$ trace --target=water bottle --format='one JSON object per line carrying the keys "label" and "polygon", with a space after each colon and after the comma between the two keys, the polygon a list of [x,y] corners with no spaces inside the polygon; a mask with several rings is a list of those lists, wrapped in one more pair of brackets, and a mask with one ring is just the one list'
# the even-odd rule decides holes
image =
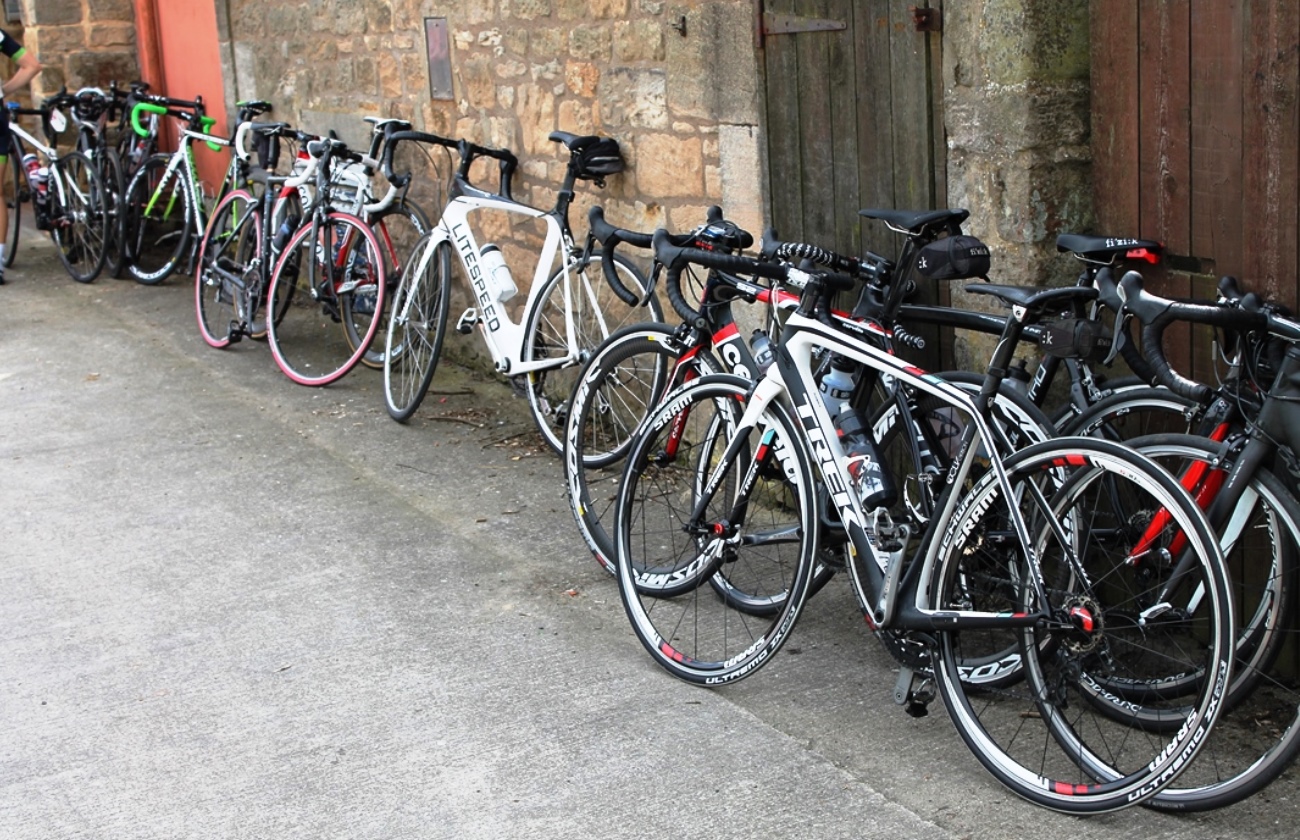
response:
{"label": "water bottle", "polygon": [[892,504],[896,499],[896,492],[890,472],[883,469],[868,426],[856,409],[846,404],[832,420],[848,460],[848,469],[856,492],[865,512]]}
{"label": "water bottle", "polygon": [[37,171],[40,167],[38,157],[33,153],[29,152],[22,157],[22,164],[27,174],[29,181],[34,182]]}
{"label": "water bottle", "polygon": [[823,376],[819,384],[823,400],[832,418],[836,418],[848,404],[851,397],[854,384],[852,375],[856,364],[843,356],[836,355],[831,358],[830,367]]}
{"label": "water bottle", "polygon": [[295,215],[289,215],[285,219],[276,233],[272,243],[273,253],[278,253],[282,252],[288,240],[298,225],[299,217]]}
{"label": "water bottle", "polygon": [[756,363],[758,376],[762,376],[771,365],[774,360],[774,354],[772,342],[766,333],[756,329],[751,336],[750,344]]}
{"label": "water bottle", "polygon": [[494,293],[498,302],[504,302],[510,299],[517,293],[518,289],[507,266],[498,246],[489,242],[483,246],[480,253],[480,266],[484,274],[485,283],[489,286]]}
{"label": "water bottle", "polygon": [[32,175],[32,179],[35,190],[35,198],[37,203],[43,206],[46,201],[47,195],[49,169],[43,166],[39,166]]}

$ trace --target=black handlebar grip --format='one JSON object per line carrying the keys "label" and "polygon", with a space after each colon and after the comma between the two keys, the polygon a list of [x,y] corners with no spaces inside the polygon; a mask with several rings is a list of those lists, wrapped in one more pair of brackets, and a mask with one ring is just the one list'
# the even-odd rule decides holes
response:
{"label": "black handlebar grip", "polygon": [[1236,302],[1242,298],[1243,294],[1240,288],[1238,279],[1229,275],[1223,275],[1218,282],[1218,291],[1221,297],[1230,302]]}
{"label": "black handlebar grip", "polygon": [[1142,339],[1145,357],[1151,366],[1156,380],[1175,393],[1202,405],[1208,404],[1213,399],[1213,390],[1203,384],[1195,382],[1182,376],[1173,370],[1164,354],[1162,343],[1165,328],[1178,319],[1167,311],[1148,324],[1143,324]]}
{"label": "black handlebar grip", "polygon": [[787,279],[788,266],[772,263],[766,263],[744,257],[675,245],[666,230],[660,229],[653,234],[653,244],[656,260],[666,267],[666,290],[669,300],[677,314],[689,323],[693,323],[699,316],[699,312],[684,300],[680,287],[680,276],[683,269],[692,263],[726,272],[766,277],[778,281]]}
{"label": "black handlebar grip", "polygon": [[589,224],[593,237],[602,243],[601,258],[602,272],[606,281],[617,297],[629,306],[635,306],[640,303],[639,298],[619,279],[614,262],[614,252],[618,244],[625,241],[637,247],[646,248],[651,247],[651,235],[637,233],[616,228],[604,219],[602,206],[593,206],[589,212]]}

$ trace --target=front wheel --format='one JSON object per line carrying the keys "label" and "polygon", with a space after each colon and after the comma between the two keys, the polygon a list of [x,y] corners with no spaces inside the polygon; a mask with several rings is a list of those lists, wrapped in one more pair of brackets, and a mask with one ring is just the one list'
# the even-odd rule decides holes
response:
{"label": "front wheel", "polygon": [[386,297],[384,264],[373,232],[361,219],[347,213],[331,212],[322,223],[302,226],[290,239],[278,259],[268,293],[268,340],[278,366],[295,383],[310,386],[323,386],[339,380],[357,365],[374,338]]}
{"label": "front wheel", "polygon": [[[816,491],[809,456],[794,418],[780,403],[771,403],[742,440],[737,437],[739,411],[750,388],[748,380],[724,374],[701,377],[670,392],[650,415],[630,449],[619,496],[616,521],[617,577],[622,602],[637,636],[655,661],[676,677],[700,685],[722,685],[749,676],[770,659],[788,638],[805,603],[819,536]],[[708,581],[721,572],[732,586],[754,597],[766,597],[775,607],[761,612],[736,609]],[[715,490],[698,520],[693,516],[701,485]],[[721,457],[734,440],[735,458]]]}
{"label": "front wheel", "polygon": [[[547,281],[528,317],[524,337],[523,360],[527,362],[566,358],[570,351],[566,326],[566,279],[570,279],[575,358],[566,363],[557,361],[556,367],[531,372],[524,377],[531,410],[542,437],[556,453],[562,452],[567,409],[582,365],[605,339],[622,326],[641,321],[661,322],[664,317],[658,299],[651,295],[645,306],[629,306],[618,298],[605,280],[600,269],[601,252],[597,249],[585,269],[576,265],[559,268]],[[614,264],[623,284],[640,298],[644,296],[649,284],[631,262],[615,253]]]}
{"label": "front wheel", "polygon": [[446,332],[448,308],[451,291],[452,249],[447,241],[435,241],[433,233],[426,235],[415,245],[391,304],[384,354],[384,384],[387,409],[392,418],[404,424],[415,413],[427,392],[437,366]]}
{"label": "front wheel", "polygon": [[[405,199],[371,221],[385,264],[385,273],[389,286],[387,298],[391,307],[395,285],[404,276],[407,261],[417,256],[416,245],[430,228],[426,213],[417,205]],[[362,364],[373,369],[380,370],[384,369],[386,352],[382,346],[372,346],[362,358]],[[388,321],[388,311],[378,313],[382,324]],[[377,337],[376,345],[380,344]]]}
{"label": "front wheel", "polygon": [[51,167],[48,189],[52,235],[61,261],[71,277],[82,284],[92,282],[99,274],[105,262],[107,208],[108,200],[102,180],[95,166],[81,153],[73,152],[59,158]]}
{"label": "front wheel", "polygon": [[105,268],[111,277],[120,278],[126,269],[125,252],[125,237],[124,216],[126,185],[121,162],[116,150],[106,146],[100,147],[98,161],[101,175],[108,198],[106,228],[107,245],[105,263]]}
{"label": "front wheel", "polygon": [[158,285],[175,271],[191,241],[190,221],[193,211],[189,194],[182,182],[183,175],[176,169],[168,171],[171,155],[156,155],[149,158],[135,175],[128,187],[125,207],[126,227],[126,257],[131,276],[144,285]]}
{"label": "front wheel", "polygon": [[[1077,814],[1110,812],[1151,798],[1186,768],[1203,744],[1226,699],[1233,658],[1233,613],[1227,576],[1217,542],[1200,511],[1167,472],[1122,445],[1076,436],[1032,445],[1004,461],[1012,503],[995,471],[986,472],[960,500],[943,533],[935,537],[931,608],[945,613],[977,612],[994,618],[977,627],[940,632],[935,668],[940,693],[960,735],[985,768],[1021,797],[1053,810]],[[1177,697],[1147,696],[1139,703],[1098,691],[1098,685],[1157,681],[1189,673],[1205,675]],[[1016,657],[1022,679],[1002,686],[968,680],[969,665],[992,652]],[[1039,624],[1015,627],[1006,617],[1043,615]],[[1174,575],[1176,559],[1186,558],[1187,568]]]}

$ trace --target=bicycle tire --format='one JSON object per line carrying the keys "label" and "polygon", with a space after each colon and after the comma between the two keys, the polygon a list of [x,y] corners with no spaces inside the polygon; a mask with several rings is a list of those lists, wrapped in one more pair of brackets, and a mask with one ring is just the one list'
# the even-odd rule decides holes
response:
{"label": "bicycle tire", "polygon": [[222,350],[239,338],[239,331],[249,328],[258,313],[247,309],[261,305],[262,228],[258,202],[249,192],[240,190],[229,193],[215,208],[201,244],[195,276],[195,305],[200,334],[208,345]]}
{"label": "bicycle tire", "polygon": [[[779,402],[767,406],[741,454],[717,476],[720,489],[707,510],[708,522],[716,524],[733,508],[736,477],[753,466],[756,482],[746,500],[747,517],[730,528],[687,528],[695,501],[699,455],[717,450],[698,436],[722,431],[729,437],[751,382],[728,374],[716,374],[690,381],[669,393],[649,416],[630,449],[619,494],[616,541],[619,593],[634,632],[655,661],[674,676],[697,685],[723,685],[753,675],[788,639],[804,603],[817,549],[818,516],[811,460],[794,419]],[[705,582],[725,563],[731,576],[742,578],[744,591],[783,593],[779,609],[760,617],[734,609]]]}
{"label": "bicycle tire", "polygon": [[106,196],[103,183],[94,164],[81,153],[72,152],[57,158],[50,167],[48,196],[52,235],[61,261],[69,275],[78,282],[89,283],[96,279],[103,268],[105,257]]}
{"label": "bicycle tire", "polygon": [[[610,534],[615,501],[624,458],[637,428],[669,387],[669,371],[680,357],[679,345],[673,341],[675,330],[665,324],[641,324],[621,328],[600,345],[581,370],[567,415],[563,459],[568,498],[578,529],[597,563],[612,574],[616,571],[614,539]],[[692,358],[693,377],[719,371],[718,365],[704,352]]]}
{"label": "bicycle tire", "polygon": [[[355,294],[374,294],[377,309],[381,312],[386,295],[384,267],[373,232],[361,219],[347,213],[329,212],[323,222],[303,226],[289,239],[274,269],[267,298],[272,309],[267,336],[276,364],[292,381],[305,386],[324,386],[339,380],[357,365],[378,328],[378,318],[354,311],[352,303]],[[360,340],[355,348],[347,337],[343,322],[351,318]]]}
{"label": "bicycle tire", "polygon": [[[385,273],[389,286],[386,300],[391,304],[395,287],[403,275],[406,262],[411,256],[417,243],[430,229],[426,213],[414,203],[402,200],[370,220],[385,263]],[[376,370],[383,370],[386,351],[386,346],[381,348],[372,347],[362,356],[361,364]],[[381,324],[388,323],[388,311],[377,313]],[[349,330],[348,337],[351,342],[358,340],[354,330]]]}
{"label": "bicycle tire", "polygon": [[126,268],[125,251],[125,223],[124,214],[126,185],[120,159],[115,149],[105,145],[98,150],[99,159],[102,163],[100,169],[109,200],[106,228],[107,245],[105,263],[105,269],[112,278],[121,278]]}
{"label": "bicycle tire", "polygon": [[451,291],[452,247],[446,240],[436,240],[434,232],[429,232],[416,244],[413,258],[408,261],[390,307],[384,354],[384,383],[386,407],[391,417],[401,423],[407,422],[418,409],[427,393],[439,360],[446,332]]}
{"label": "bicycle tire", "polygon": [[1201,406],[1165,388],[1155,387],[1142,387],[1118,391],[1099,401],[1083,412],[1070,418],[1059,430],[1062,435],[1082,435],[1120,441],[1153,434],[1187,434],[1196,432],[1203,412]]}
{"label": "bicycle tire", "polygon": [[[601,251],[595,250],[586,269],[572,266],[573,323],[579,357],[567,365],[532,372],[523,377],[532,413],[538,429],[548,446],[557,454],[562,453],[566,414],[582,363],[611,334],[621,327],[634,322],[662,322],[662,306],[652,294],[643,306],[629,306],[618,298],[600,273]],[[567,356],[565,289],[566,268],[562,267],[551,275],[528,316],[524,334],[523,361],[528,362]],[[625,286],[641,297],[648,287],[648,282],[629,260],[614,254],[615,268]]]}
{"label": "bicycle tire", "polygon": [[[1069,437],[1032,445],[1003,461],[1019,507],[1024,507],[1033,565],[1017,540],[996,540],[997,529],[1005,529],[1010,515],[995,473],[989,471],[960,501],[946,528],[928,547],[934,562],[930,591],[933,609],[971,609],[1025,614],[1042,610],[1050,616],[1043,626],[939,632],[936,672],[939,691],[959,733],[980,763],[1017,795],[1049,809],[1072,814],[1105,813],[1150,799],[1192,761],[1223,707],[1232,664],[1233,619],[1227,574],[1213,533],[1191,500],[1166,471],[1123,446],[1093,438]],[[1167,512],[1187,539],[1193,561],[1182,585],[1205,587],[1199,610],[1190,616],[1144,612],[1143,589],[1125,555],[1124,529],[1109,519],[1108,494],[1142,499],[1138,509]],[[1212,677],[1199,681],[1194,697],[1176,700],[1183,719],[1174,733],[1123,724],[1098,709],[1080,685],[1107,667],[1135,675],[1149,670],[1163,675],[1198,668]],[[1024,678],[1013,685],[994,689],[966,681],[962,663],[982,651],[1003,650],[1018,646]],[[1040,604],[1029,581],[1044,580],[1047,604]]]}
{"label": "bicycle tire", "polygon": [[171,155],[160,154],[148,158],[133,177],[127,189],[126,214],[128,271],[135,280],[144,285],[156,285],[166,280],[177,268],[190,243],[192,218],[194,213],[189,192],[182,182],[185,176],[177,169],[168,174]]}
{"label": "bicycle tire", "polygon": [[[1158,809],[1192,812],[1221,808],[1239,802],[1263,789],[1291,766],[1300,750],[1300,692],[1288,663],[1278,664],[1281,651],[1300,640],[1294,620],[1297,579],[1297,548],[1300,544],[1300,504],[1286,484],[1263,465],[1252,474],[1240,507],[1242,515],[1232,517],[1232,531],[1239,536],[1225,548],[1237,617],[1237,641],[1233,677],[1223,713],[1194,763],[1147,804]],[[1134,448],[1166,467],[1178,469],[1188,462],[1214,464],[1223,445],[1196,436],[1157,435],[1127,442]]]}
{"label": "bicycle tire", "polygon": [[21,232],[21,208],[24,194],[27,190],[26,174],[22,166],[20,148],[15,139],[10,147],[8,167],[10,171],[11,188],[5,191],[5,198],[8,214],[8,227],[5,240],[6,248],[3,263],[4,268],[11,267],[15,260]]}

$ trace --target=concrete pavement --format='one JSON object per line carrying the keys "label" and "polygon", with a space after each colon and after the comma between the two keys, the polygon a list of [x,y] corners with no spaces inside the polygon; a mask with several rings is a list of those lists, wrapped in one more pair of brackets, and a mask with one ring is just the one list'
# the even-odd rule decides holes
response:
{"label": "concrete pavement", "polygon": [[969,755],[941,710],[915,721],[893,705],[891,662],[863,629],[847,585],[832,584],[811,604],[787,648],[761,674],[721,692],[692,688],[655,669],[628,628],[614,584],[586,554],[565,506],[560,464],[532,433],[526,405],[501,381],[444,365],[428,402],[408,428],[386,417],[378,373],[361,369],[327,390],[299,389],[277,371],[266,347],[249,341],[221,353],[197,337],[190,286],[179,277],[156,289],[107,278],[79,287],[64,275],[52,250],[29,231],[0,306],[0,838],[159,838],[764,837],[1012,838],[1086,835],[1090,838],[1294,838],[1300,807],[1296,771],[1254,800],[1226,811],[1182,819],[1139,810],[1083,821],[1046,813],[1006,793]]}

